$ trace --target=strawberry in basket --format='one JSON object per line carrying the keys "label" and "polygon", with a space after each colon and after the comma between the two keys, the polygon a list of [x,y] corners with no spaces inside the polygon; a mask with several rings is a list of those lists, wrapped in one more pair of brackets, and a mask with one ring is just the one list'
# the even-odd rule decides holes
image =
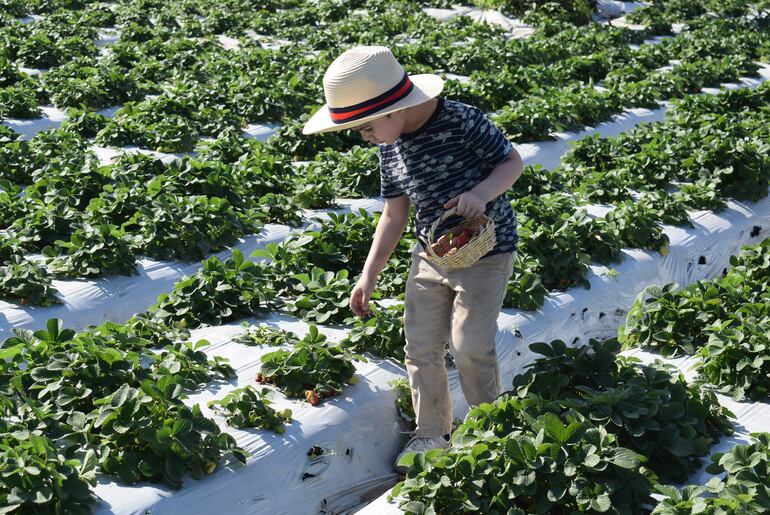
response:
{"label": "strawberry in basket", "polygon": [[463,227],[443,235],[433,244],[432,248],[436,255],[441,257],[454,254],[459,249],[466,245],[471,239],[477,235],[479,231],[478,227],[473,228],[469,227]]}

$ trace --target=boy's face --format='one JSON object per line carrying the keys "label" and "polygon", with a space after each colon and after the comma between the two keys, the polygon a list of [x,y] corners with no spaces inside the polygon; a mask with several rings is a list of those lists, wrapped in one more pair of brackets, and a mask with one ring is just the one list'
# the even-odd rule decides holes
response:
{"label": "boy's face", "polygon": [[403,110],[392,113],[385,116],[362,124],[352,129],[358,132],[362,138],[368,142],[376,145],[381,144],[393,144],[400,136],[403,131],[404,123],[404,116]]}

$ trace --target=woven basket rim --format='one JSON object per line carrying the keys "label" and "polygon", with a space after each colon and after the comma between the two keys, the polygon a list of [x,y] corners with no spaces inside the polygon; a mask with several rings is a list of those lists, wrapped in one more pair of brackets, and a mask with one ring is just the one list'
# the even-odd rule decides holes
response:
{"label": "woven basket rim", "polygon": [[428,236],[426,252],[429,259],[435,263],[445,268],[460,268],[469,266],[477,261],[493,248],[496,243],[495,225],[493,220],[484,214],[480,217],[472,219],[467,219],[459,224],[458,227],[470,221],[480,219],[485,220],[478,235],[474,237],[465,245],[450,256],[439,256],[433,251],[432,247],[434,243],[435,231],[442,221],[456,213],[456,208],[454,207],[448,210],[437,219],[433,223],[428,233]]}

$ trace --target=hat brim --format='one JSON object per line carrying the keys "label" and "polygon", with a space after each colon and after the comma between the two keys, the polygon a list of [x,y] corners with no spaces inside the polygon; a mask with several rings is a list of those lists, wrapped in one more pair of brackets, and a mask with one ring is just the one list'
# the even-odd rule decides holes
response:
{"label": "hat brim", "polygon": [[390,113],[426,102],[440,94],[443,89],[444,81],[440,76],[433,74],[418,74],[408,76],[414,86],[411,92],[405,98],[383,110],[372,115],[349,122],[341,123],[335,123],[331,118],[328,107],[325,103],[308,121],[302,131],[305,135],[343,130],[358,126],[369,121],[382,117]]}

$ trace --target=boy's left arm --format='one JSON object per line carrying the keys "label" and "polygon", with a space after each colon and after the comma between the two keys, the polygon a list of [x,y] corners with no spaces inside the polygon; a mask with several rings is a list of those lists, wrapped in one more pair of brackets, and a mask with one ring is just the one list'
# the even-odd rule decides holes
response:
{"label": "boy's left arm", "polygon": [[471,219],[481,216],[485,212],[487,203],[506,192],[516,182],[523,172],[523,159],[514,147],[506,160],[494,167],[487,177],[470,190],[454,197],[443,205],[448,209],[456,206],[456,214]]}

